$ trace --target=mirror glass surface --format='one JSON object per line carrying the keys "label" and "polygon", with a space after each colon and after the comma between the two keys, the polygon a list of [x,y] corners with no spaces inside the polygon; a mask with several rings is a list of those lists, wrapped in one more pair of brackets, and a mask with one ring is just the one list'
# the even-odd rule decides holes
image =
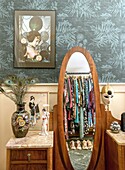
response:
{"label": "mirror glass surface", "polygon": [[90,72],[90,68],[88,63],[84,55],[80,52],[74,52],[71,56],[69,60],[66,68],[66,72],[70,72],[74,73],[78,74],[76,73],[82,73],[80,74],[85,73],[83,74],[88,73]]}
{"label": "mirror glass surface", "polygon": [[74,169],[75,170],[86,170],[89,164],[91,158],[93,147],[94,138],[95,130],[96,112],[95,109],[94,90],[93,81],[90,68],[87,60],[85,56],[80,52],[74,52],[71,56],[67,64],[66,69],[64,84],[63,103],[63,113],[64,117],[63,119],[64,131],[66,142],[67,149],[71,163]]}

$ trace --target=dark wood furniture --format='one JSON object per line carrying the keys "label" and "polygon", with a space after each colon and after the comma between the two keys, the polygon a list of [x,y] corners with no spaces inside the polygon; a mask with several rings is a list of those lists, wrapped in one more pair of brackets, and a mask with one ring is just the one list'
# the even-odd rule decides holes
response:
{"label": "dark wood furniture", "polygon": [[113,133],[109,130],[107,130],[106,133],[106,137],[105,141],[106,145],[106,170],[112,170],[110,169],[117,170],[125,170],[125,132],[119,131],[121,132],[117,134]]}
{"label": "dark wood furniture", "polygon": [[[118,141],[122,136],[120,137],[121,134],[122,133],[123,136],[123,132],[119,132],[121,133],[120,134],[114,134],[110,133],[110,126],[113,121],[117,121],[121,126],[121,120],[119,120],[113,117],[111,111],[105,111],[104,105],[102,104],[101,103],[102,120],[103,124],[102,129],[102,139],[103,143],[102,147],[104,148],[105,154],[104,152],[105,166],[105,170],[124,170],[122,169],[118,169],[124,166],[124,159],[125,151],[123,155],[123,147],[125,147],[121,145],[124,143],[119,143]],[[117,139],[116,137],[117,135]],[[122,165],[119,165],[120,164]]]}
{"label": "dark wood furniture", "polygon": [[47,136],[39,136],[39,134],[36,130],[36,132],[29,132],[29,133],[26,137],[22,138],[14,138],[14,137],[9,140],[6,146],[7,148],[7,160],[6,169],[9,170],[48,170],[52,170],[53,168],[53,132],[49,132],[49,135]]}

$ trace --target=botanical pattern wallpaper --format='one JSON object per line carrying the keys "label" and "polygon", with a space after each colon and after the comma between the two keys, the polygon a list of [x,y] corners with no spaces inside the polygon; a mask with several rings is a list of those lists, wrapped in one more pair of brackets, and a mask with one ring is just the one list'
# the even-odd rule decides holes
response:
{"label": "botanical pattern wallpaper", "polygon": [[[85,48],[89,51],[93,58],[95,62],[97,69],[100,83],[106,82],[115,83],[125,83],[125,0],[0,0],[0,78],[2,78],[9,74],[16,74],[20,76],[35,76],[39,78],[41,83],[57,83],[61,64],[64,56],[69,49],[74,46],[80,46]],[[30,68],[31,69],[23,68],[14,68],[13,64],[14,50],[14,10],[55,10],[56,12],[56,65],[54,69]]]}

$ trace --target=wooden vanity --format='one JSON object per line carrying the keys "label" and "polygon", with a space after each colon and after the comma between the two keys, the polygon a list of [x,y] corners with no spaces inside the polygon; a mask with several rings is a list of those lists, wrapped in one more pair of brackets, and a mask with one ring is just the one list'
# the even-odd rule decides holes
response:
{"label": "wooden vanity", "polygon": [[23,138],[18,138],[12,137],[8,142],[6,146],[7,150],[7,159],[6,170],[42,170],[52,170],[53,164],[52,165],[53,159],[53,131],[49,131],[49,132],[48,136],[40,136],[38,131],[32,131],[28,132],[27,136]]}
{"label": "wooden vanity", "polygon": [[106,133],[106,139],[105,143],[106,147],[106,170],[112,170],[110,169],[117,170],[125,170],[125,132],[120,131],[119,133],[113,133],[109,130],[107,130]]}

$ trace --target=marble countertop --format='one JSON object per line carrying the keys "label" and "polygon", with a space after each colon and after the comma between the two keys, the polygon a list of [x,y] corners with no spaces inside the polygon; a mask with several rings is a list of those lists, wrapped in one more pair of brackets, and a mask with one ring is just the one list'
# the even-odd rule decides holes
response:
{"label": "marble countertop", "polygon": [[125,145],[125,132],[121,131],[118,133],[114,133],[110,131],[112,130],[107,130],[106,133],[113,138],[113,139],[117,144],[121,145]]}
{"label": "marble countertop", "polygon": [[10,139],[6,145],[6,148],[10,149],[19,148],[49,148],[53,147],[53,131],[49,131],[47,136],[43,136],[39,134],[41,132],[37,131],[29,131],[27,135],[25,136],[27,137],[21,138],[16,138],[14,137],[10,138]]}

